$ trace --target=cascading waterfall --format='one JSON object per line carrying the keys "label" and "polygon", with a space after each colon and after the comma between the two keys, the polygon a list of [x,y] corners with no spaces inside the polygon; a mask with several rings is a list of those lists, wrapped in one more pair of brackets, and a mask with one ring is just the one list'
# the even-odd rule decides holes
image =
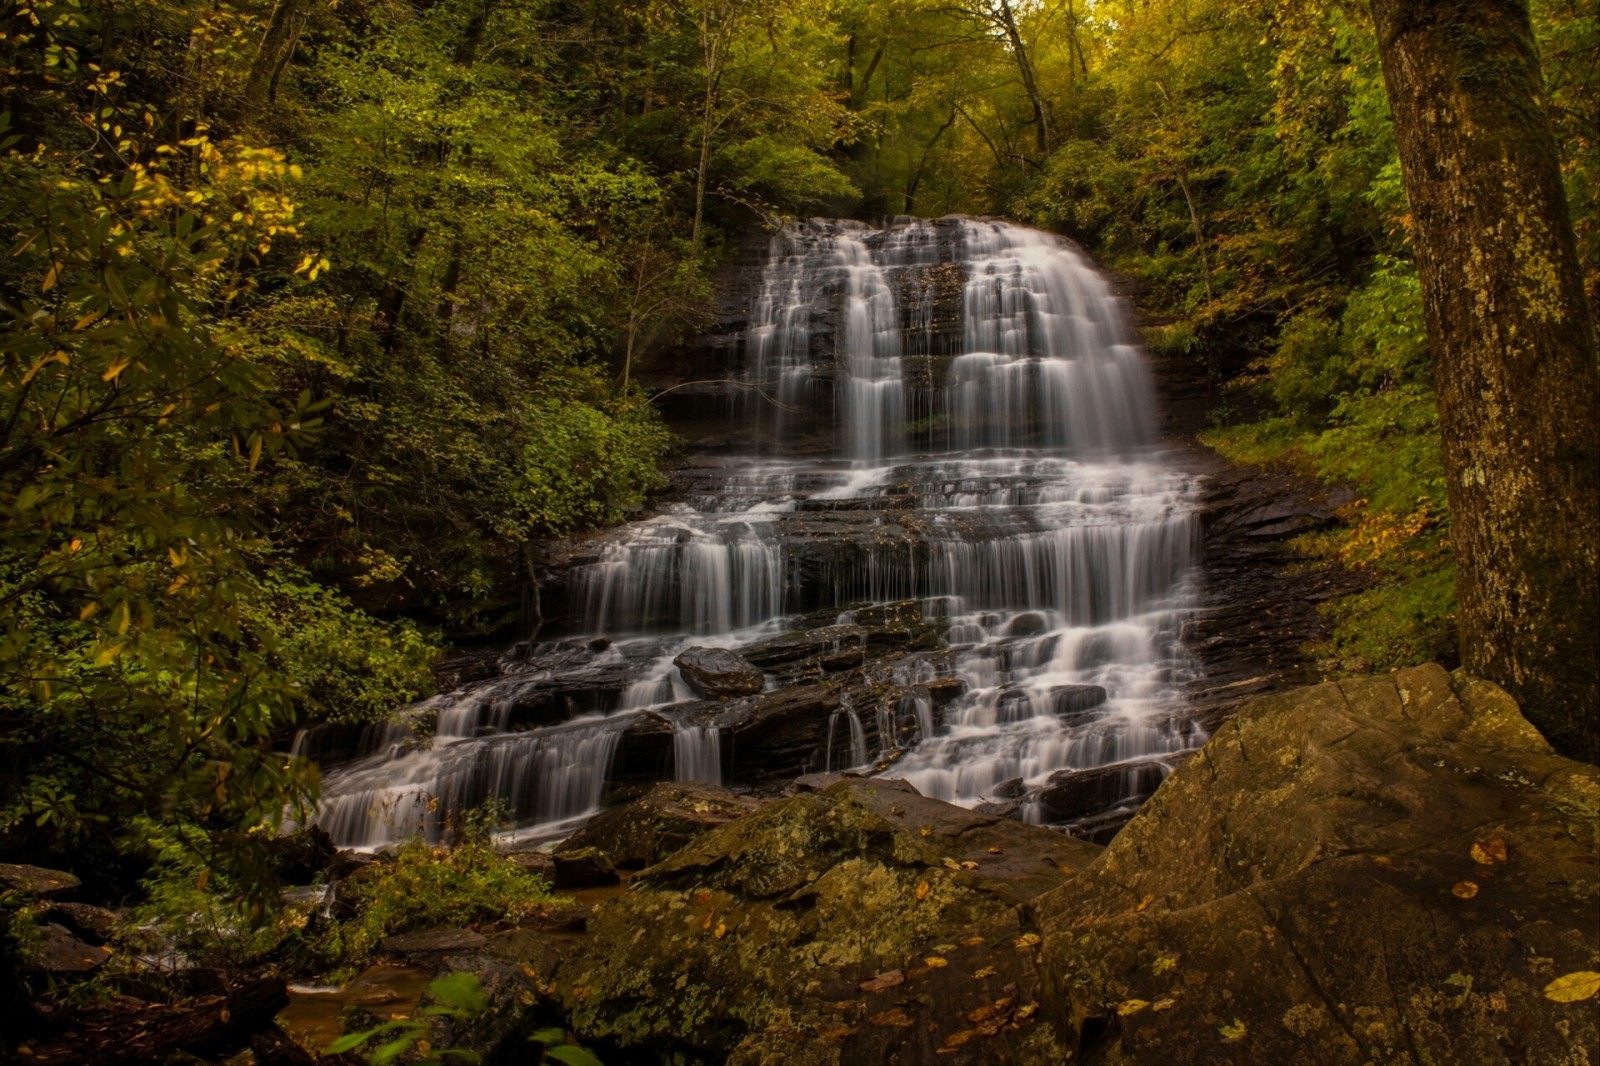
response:
{"label": "cascading waterfall", "polygon": [[[314,736],[301,743],[326,766],[326,797],[317,819],[341,844],[374,846],[420,832],[436,839],[458,810],[491,795],[505,798],[520,819],[553,835],[597,810],[624,732],[670,729],[654,771],[659,778],[738,783],[743,755],[671,663],[691,644],[738,648],[783,634],[826,611],[838,626],[837,654],[866,643],[856,616],[906,600],[941,625],[943,651],[889,663],[889,692],[877,706],[840,704],[810,760],[812,769],[878,766],[928,795],[967,805],[1016,796],[1027,818],[1078,824],[1048,801],[1048,787],[1095,778],[1099,806],[1125,815],[1178,755],[1205,740],[1185,714],[1183,687],[1197,671],[1179,636],[1194,599],[1197,479],[1159,451],[1149,375],[1105,281],[1059,239],[999,221],[903,220],[883,229],[844,221],[789,226],[772,237],[741,341],[731,415],[752,440],[748,455],[699,457],[662,511],[609,535],[566,583],[573,635],[508,665],[505,676],[431,701],[416,713],[435,716],[434,739],[424,744],[391,729],[342,763]],[[831,435],[831,456],[813,455]]]}

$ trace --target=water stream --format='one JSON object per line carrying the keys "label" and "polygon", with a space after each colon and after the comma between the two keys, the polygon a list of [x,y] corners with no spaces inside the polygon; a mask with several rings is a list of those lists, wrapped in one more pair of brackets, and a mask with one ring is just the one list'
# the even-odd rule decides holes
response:
{"label": "water stream", "polygon": [[[873,706],[847,696],[815,723],[815,744],[795,770],[852,769],[903,776],[925,794],[970,806],[1012,797],[1020,817],[1072,826],[1127,814],[1179,754],[1206,739],[1187,718],[1183,691],[1198,669],[1179,638],[1196,596],[1197,479],[1160,450],[1147,367],[1104,280],[1063,241],[1009,223],[949,218],[876,227],[845,221],[792,226],[772,236],[731,372],[751,386],[730,397],[730,418],[751,443],[739,454],[698,455],[661,511],[603,538],[564,582],[570,632],[506,660],[504,676],[441,696],[414,711],[436,721],[431,741],[382,730],[335,757],[328,738],[303,737],[302,750],[325,760],[325,799],[316,819],[344,846],[377,846],[418,832],[437,839],[462,809],[493,795],[505,800],[529,834],[559,835],[600,808],[614,764],[621,746],[665,729],[670,740],[644,771],[663,779],[740,783],[760,757],[721,706],[701,703],[672,660],[688,646],[752,649],[807,627],[836,641],[817,661],[870,644],[870,619],[890,604],[933,627],[936,646],[877,654]],[[1063,815],[1059,795],[1093,779],[1085,809]],[[767,673],[768,692],[799,680]]]}

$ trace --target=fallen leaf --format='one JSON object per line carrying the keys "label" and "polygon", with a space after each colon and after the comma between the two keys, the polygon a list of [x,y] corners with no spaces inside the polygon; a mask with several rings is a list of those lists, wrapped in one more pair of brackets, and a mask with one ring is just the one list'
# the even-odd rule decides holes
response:
{"label": "fallen leaf", "polygon": [[1594,997],[1600,990],[1600,973],[1589,971],[1575,971],[1554,979],[1544,987],[1543,992],[1547,999],[1560,1003],[1575,1003]]}
{"label": "fallen leaf", "polygon": [[830,1041],[837,1041],[853,1034],[857,1031],[857,1027],[841,1027],[834,1029],[825,1031],[819,1034],[819,1039]]}
{"label": "fallen leaf", "polygon": [[1471,856],[1478,864],[1487,866],[1502,864],[1506,862],[1508,858],[1507,850],[1504,840],[1498,836],[1472,844],[1470,851]]}
{"label": "fallen leaf", "polygon": [[713,934],[715,938],[720,940],[725,936],[727,929],[725,923],[718,922]]}
{"label": "fallen leaf", "polygon": [[994,975],[996,971],[993,967],[983,967],[976,971],[972,975],[974,979],[983,979]]}
{"label": "fallen leaf", "polygon": [[982,936],[971,936],[961,941],[961,946],[970,947],[977,946],[986,942]]}
{"label": "fallen leaf", "polygon": [[943,865],[947,868],[953,871],[960,871],[961,867],[957,861],[948,857],[946,857],[941,860]]}
{"label": "fallen leaf", "polygon": [[1393,865],[1393,859],[1385,855],[1374,855],[1369,857],[1373,863],[1381,866],[1388,867]]}
{"label": "fallen leaf", "polygon": [[1027,1004],[1018,1008],[1014,1013],[1014,1018],[1018,1020],[1023,1020],[1031,1016],[1037,1009],[1037,1004]]}
{"label": "fallen leaf", "polygon": [[1219,1026],[1218,1030],[1225,1042],[1231,1043],[1243,1039],[1247,1031],[1246,1023],[1236,1017],[1232,1023]]}
{"label": "fallen leaf", "polygon": [[1175,999],[1169,998],[1164,998],[1153,1002],[1150,1009],[1154,1012],[1165,1011],[1171,1009],[1175,1006]]}
{"label": "fallen leaf", "polygon": [[928,827],[922,827],[919,831],[921,836],[925,838],[933,835],[932,829]]}
{"label": "fallen leaf", "polygon": [[715,907],[706,913],[706,915],[702,923],[702,931],[709,931],[711,928],[715,913]]}
{"label": "fallen leaf", "polygon": [[1013,943],[1016,948],[1023,949],[1039,944],[1041,940],[1039,934],[1032,932],[1028,932],[1016,938]]}
{"label": "fallen leaf", "polygon": [[968,871],[975,871],[980,868],[977,862],[968,860],[960,863],[960,869]]}
{"label": "fallen leaf", "polygon": [[920,882],[917,886],[915,893],[917,900],[921,901],[926,899],[930,892],[930,885],[926,880]]}
{"label": "fallen leaf", "polygon": [[1136,912],[1142,912],[1148,908],[1155,898],[1153,894],[1145,895],[1136,908]]}
{"label": "fallen leaf", "polygon": [[835,1002],[829,1005],[829,1009],[834,1011],[843,1013],[854,1009],[859,1005],[859,1000],[845,1000]]}
{"label": "fallen leaf", "polygon": [[1003,854],[1004,849],[1000,846],[991,846],[986,849],[988,854],[996,855]]}
{"label": "fallen leaf", "polygon": [[908,1027],[913,1024],[912,1019],[898,1006],[874,1015],[869,1019],[872,1025],[881,1026]]}
{"label": "fallen leaf", "polygon": [[1455,884],[1452,888],[1452,894],[1461,899],[1470,899],[1476,896],[1479,891],[1479,887],[1475,882],[1465,880]]}
{"label": "fallen leaf", "polygon": [[947,967],[948,963],[947,959],[937,956],[929,956],[922,959],[926,966],[934,969]]}
{"label": "fallen leaf", "polygon": [[1154,975],[1160,975],[1170,971],[1176,968],[1178,960],[1176,956],[1168,955],[1162,955],[1155,960],[1151,965],[1151,970]]}
{"label": "fallen leaf", "polygon": [[1149,1001],[1133,998],[1121,1002],[1116,1009],[1118,1015],[1124,1017],[1138,1013],[1149,1006]]}
{"label": "fallen leaf", "polygon": [[896,969],[878,974],[873,978],[860,983],[858,987],[863,991],[873,993],[902,984],[904,980],[904,975],[901,970]]}
{"label": "fallen leaf", "polygon": [[956,951],[959,945],[954,944],[940,944],[934,946],[933,951],[943,954],[947,954]]}
{"label": "fallen leaf", "polygon": [[977,1029],[970,1029],[957,1032],[946,1037],[940,1049],[941,1053],[947,1052],[963,1045],[975,1037],[981,1035]]}

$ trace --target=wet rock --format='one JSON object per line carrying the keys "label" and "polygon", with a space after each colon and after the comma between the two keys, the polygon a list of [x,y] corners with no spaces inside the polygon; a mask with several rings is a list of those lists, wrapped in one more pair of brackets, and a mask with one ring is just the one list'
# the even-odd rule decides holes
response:
{"label": "wet rock", "polygon": [[1267,697],[1239,711],[1195,758],[1179,767],[1090,869],[1035,902],[1044,935],[1047,1013],[1057,1033],[1087,1061],[1129,1063],[1201,1062],[1575,1062],[1575,1050],[1600,1046],[1600,1019],[1591,1002],[1559,1003],[1544,991],[1565,974],[1600,971],[1600,880],[1595,865],[1600,769],[1557,757],[1496,686],[1430,666]]}
{"label": "wet rock", "polygon": [[105,944],[118,934],[121,923],[119,916],[113,911],[89,904],[70,902],[52,902],[41,916],[44,920],[63,926],[74,935],[93,944]]}
{"label": "wet rock", "polygon": [[618,868],[638,869],[655,864],[704,833],[761,808],[764,801],[752,795],[735,793],[706,784],[665,782],[656,784],[641,798],[598,815],[561,846],[564,854],[570,849],[597,848]]}
{"label": "wet rock", "polygon": [[1021,638],[1041,635],[1049,630],[1049,622],[1043,614],[1038,612],[1026,612],[1016,616],[1006,628],[1005,635],[1012,638]]}
{"label": "wet rock", "polygon": [[822,657],[836,657],[840,654],[855,651],[859,657],[867,635],[865,627],[854,625],[830,625],[782,635],[760,643],[744,650],[745,659],[762,669],[771,669]]}
{"label": "wet rock", "polygon": [[268,845],[269,855],[279,879],[284,883],[295,885],[309,884],[325,871],[336,857],[338,850],[329,834],[319,826],[312,826],[287,835],[274,838]]}
{"label": "wet rock", "polygon": [[765,677],[759,669],[734,652],[721,648],[691,647],[673,659],[686,683],[701,696],[711,698],[751,695],[762,691]]}
{"label": "wet rock", "polygon": [[1106,704],[1108,696],[1106,689],[1097,685],[1075,684],[1055,687],[1050,691],[1051,707],[1055,714],[1070,722],[1086,719],[1091,712]]}
{"label": "wet rock", "polygon": [[994,799],[1020,799],[1026,790],[1022,777],[1016,777],[999,783],[992,788],[989,793],[990,797]]}
{"label": "wet rock", "polygon": [[586,1041],[614,1050],[618,1062],[686,1059],[740,1062],[1041,1062],[1025,1050],[1050,1039],[1034,1022],[1034,944],[1022,906],[1092,860],[1099,849],[1048,831],[981,815],[920,796],[902,782],[847,778],[819,792],[799,794],[711,831],[633,880],[629,892],[600,904],[590,922],[590,936],[561,964],[557,984],[569,1024]]}
{"label": "wet rock", "polygon": [[76,975],[89,973],[104,964],[111,956],[112,952],[103,947],[89,944],[77,938],[63,926],[53,923],[46,923],[33,929],[31,940],[26,946],[21,968],[25,972],[53,975]]}
{"label": "wet rock", "polygon": [[381,946],[384,953],[415,961],[418,957],[425,958],[442,954],[469,952],[482,947],[487,943],[487,938],[482,934],[469,929],[432,929],[393,935],[383,939]]}
{"label": "wet rock", "polygon": [[81,883],[77,877],[67,872],[23,864],[0,863],[0,886],[16,891],[25,895],[42,898],[50,898],[67,894],[77,889]]}
{"label": "wet rock", "polygon": [[1082,770],[1058,770],[1035,795],[1043,821],[1052,824],[1064,824],[1124,805],[1129,812],[1158,788],[1172,767],[1162,760],[1141,760]]}
{"label": "wet rock", "polygon": [[842,772],[828,772],[822,773],[805,774],[795,778],[790,785],[795,792],[820,792],[848,778],[856,777],[860,775],[848,775]]}
{"label": "wet rock", "polygon": [[554,866],[554,887],[558,889],[574,889],[616,884],[619,878],[612,860],[606,853],[593,846],[579,846],[571,848],[558,848],[552,855]]}
{"label": "wet rock", "polygon": [[554,859],[548,851],[529,850],[509,851],[507,858],[526,871],[543,877],[553,884],[555,869]]}

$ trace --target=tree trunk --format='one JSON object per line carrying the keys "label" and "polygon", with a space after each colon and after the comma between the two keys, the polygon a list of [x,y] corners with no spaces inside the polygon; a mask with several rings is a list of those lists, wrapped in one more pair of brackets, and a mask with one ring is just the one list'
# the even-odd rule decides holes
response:
{"label": "tree trunk", "polygon": [[1600,424],[1594,327],[1584,295],[1527,8],[1517,0],[1371,0],[1410,206],[1439,406],[1456,558],[1463,664],[1506,688],[1559,751],[1591,762],[1600,757],[1600,657],[1596,651],[1600,626]]}
{"label": "tree trunk", "polygon": [[277,77],[297,40],[307,16],[306,0],[277,0],[262,40],[252,61],[244,92],[246,103],[252,110],[267,106],[274,91]]}
{"label": "tree trunk", "polygon": [[1052,148],[1054,140],[1052,117],[1048,103],[1044,99],[1038,86],[1031,60],[1020,34],[1009,0],[998,0],[996,11],[1001,26],[1010,44],[1034,114],[1036,142],[1041,164]]}

